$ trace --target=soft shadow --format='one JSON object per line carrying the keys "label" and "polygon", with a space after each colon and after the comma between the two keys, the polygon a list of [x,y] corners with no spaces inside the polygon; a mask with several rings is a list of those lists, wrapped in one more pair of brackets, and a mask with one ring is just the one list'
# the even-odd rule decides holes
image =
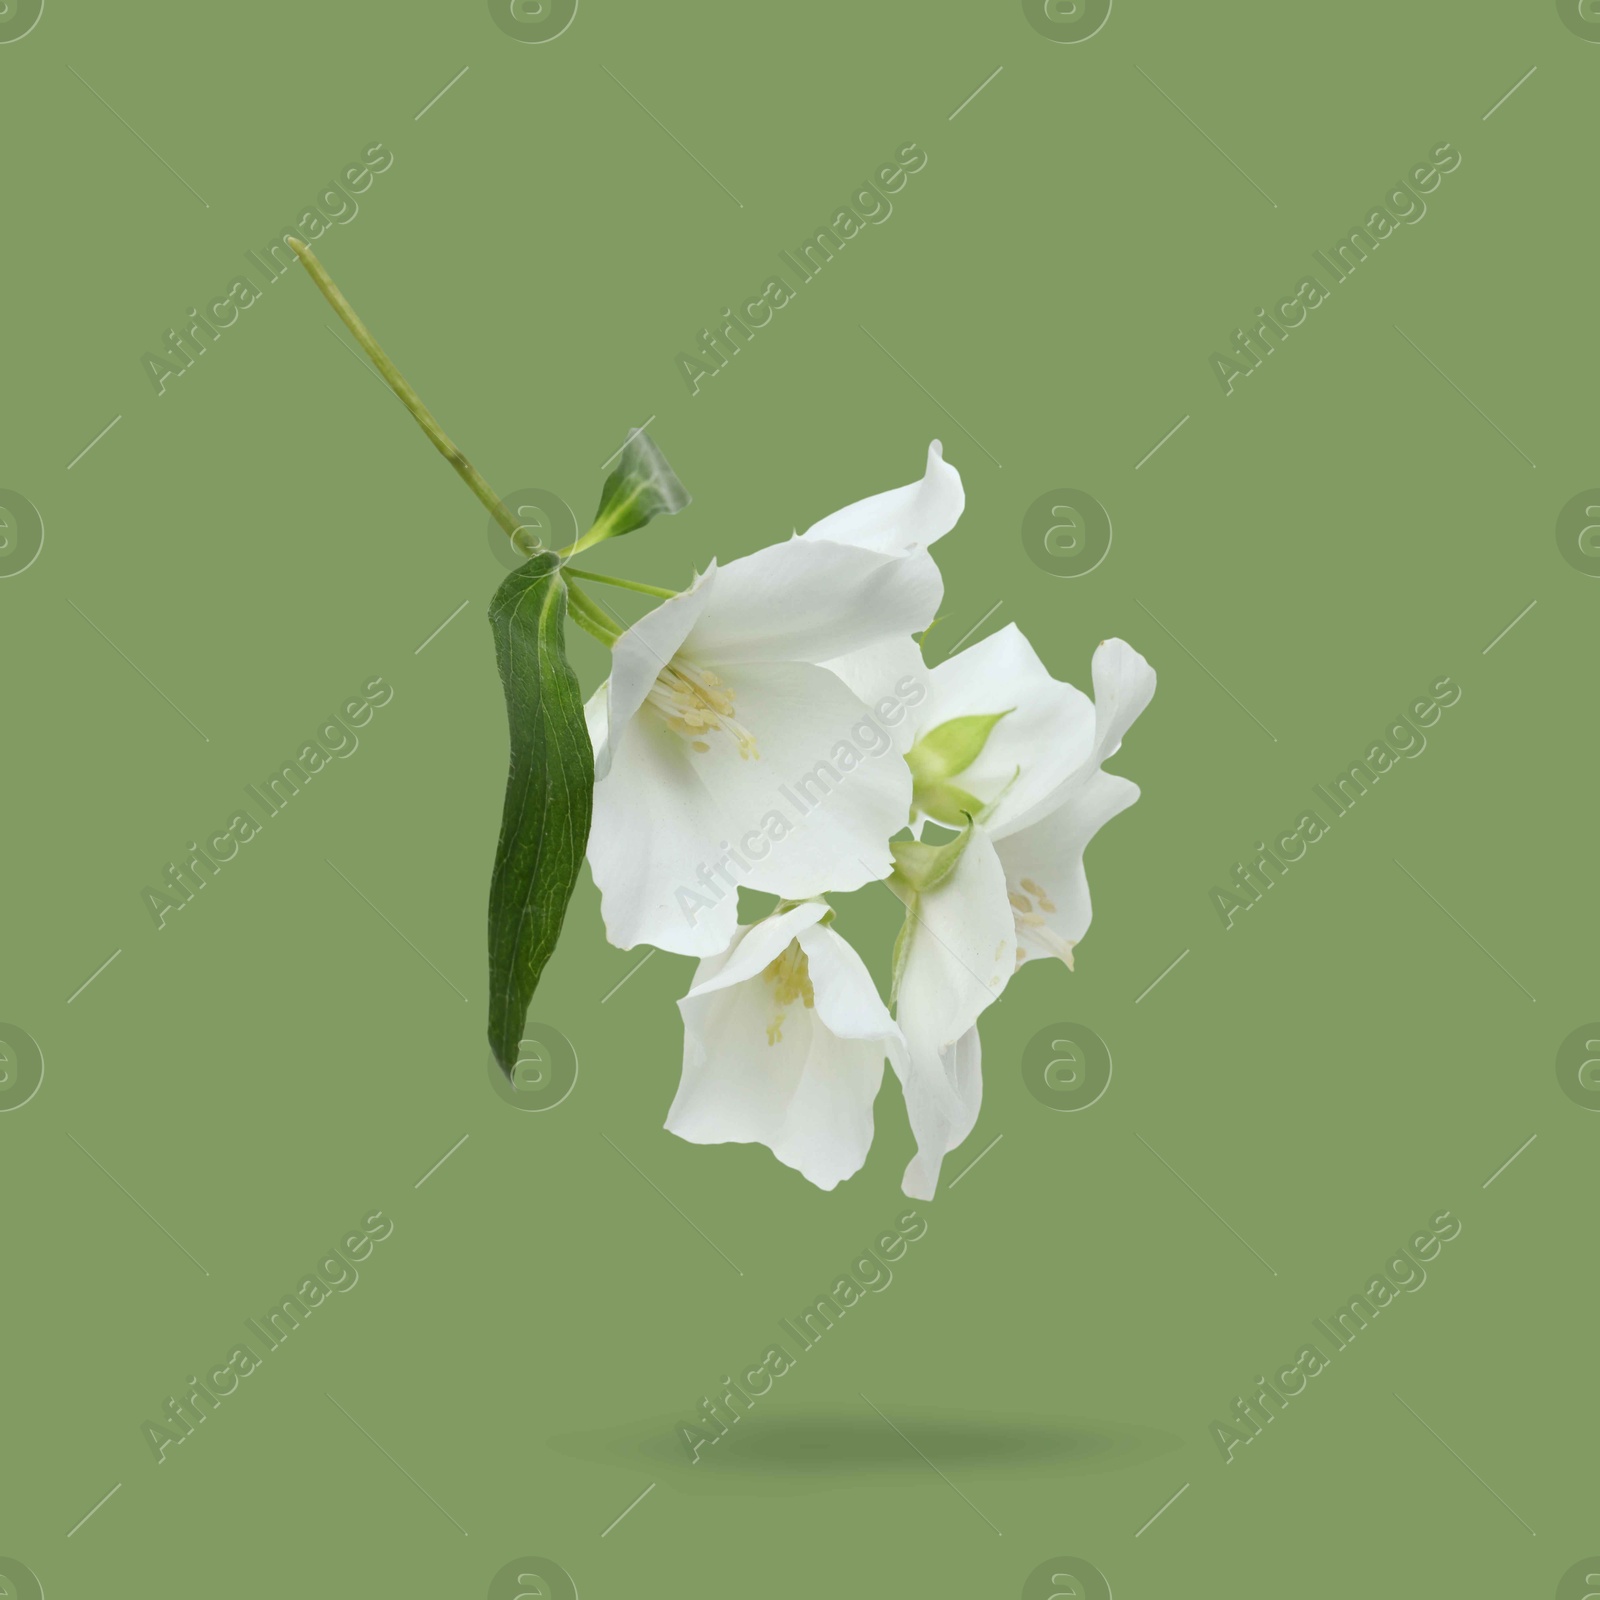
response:
{"label": "soft shadow", "polygon": [[784,1494],[871,1479],[939,1482],[938,1473],[948,1471],[971,1477],[1050,1477],[1124,1469],[1179,1446],[1180,1440],[1156,1430],[1087,1419],[1056,1419],[909,1407],[884,1399],[879,1413],[871,1404],[823,1410],[753,1410],[693,1456],[679,1428],[688,1418],[661,1419],[550,1441],[559,1452],[660,1474],[671,1486],[692,1492]]}

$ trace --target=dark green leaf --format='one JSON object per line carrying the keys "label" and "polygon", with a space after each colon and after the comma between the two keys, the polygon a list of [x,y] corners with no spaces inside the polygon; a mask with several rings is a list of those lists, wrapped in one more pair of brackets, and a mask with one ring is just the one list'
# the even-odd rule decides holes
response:
{"label": "dark green leaf", "polygon": [[677,513],[689,504],[691,498],[654,442],[640,430],[630,436],[613,471],[605,481],[594,529],[585,539],[585,545],[625,534],[645,525],[655,516]]}
{"label": "dark green leaf", "polygon": [[555,554],[543,552],[507,577],[493,598],[489,614],[506,701],[510,740],[510,769],[489,901],[490,1043],[500,1067],[509,1075],[516,1066],[527,1010],[541,974],[554,949],[583,859],[590,827],[594,781],[593,756],[578,683],[564,652],[566,590]]}

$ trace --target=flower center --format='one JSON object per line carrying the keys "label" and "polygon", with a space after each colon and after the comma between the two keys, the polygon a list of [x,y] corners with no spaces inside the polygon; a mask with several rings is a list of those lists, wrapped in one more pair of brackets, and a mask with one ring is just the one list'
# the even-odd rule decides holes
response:
{"label": "flower center", "polygon": [[774,1015],[766,1030],[769,1046],[782,1041],[782,1027],[788,1009],[799,998],[807,1009],[814,1007],[814,990],[809,974],[807,958],[797,941],[791,940],[787,948],[763,970],[763,977],[773,988]]}
{"label": "flower center", "polygon": [[689,741],[693,749],[701,754],[710,750],[707,734],[722,733],[735,741],[742,759],[760,758],[755,739],[735,718],[735,697],[714,672],[677,657],[659,675],[646,698],[670,728]]}
{"label": "flower center", "polygon": [[1073,969],[1073,944],[1061,936],[1046,920],[1046,914],[1055,913],[1057,908],[1046,890],[1032,878],[1023,877],[1018,885],[1008,887],[1008,897],[1013,908],[1019,943],[1016,965],[1021,966],[1025,956],[1019,942],[1024,938],[1061,959],[1069,969]]}

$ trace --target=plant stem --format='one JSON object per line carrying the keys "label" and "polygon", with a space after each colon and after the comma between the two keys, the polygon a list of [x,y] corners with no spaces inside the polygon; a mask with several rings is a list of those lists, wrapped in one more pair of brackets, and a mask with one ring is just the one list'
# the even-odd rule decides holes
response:
{"label": "plant stem", "polygon": [[661,587],[575,568],[563,563],[563,570],[572,577],[614,586],[663,599],[676,597],[677,591]]}
{"label": "plant stem", "polygon": [[622,631],[602,608],[578,587],[574,581],[567,584],[571,618],[609,649],[615,644]]}
{"label": "plant stem", "polygon": [[612,636],[604,632],[574,606],[569,609],[570,620],[577,624],[583,631],[587,632],[607,649],[611,649],[615,641]]}
{"label": "plant stem", "polygon": [[520,525],[479,472],[440,427],[435,418],[392,363],[310,248],[297,238],[287,240],[318,287],[391,388],[436,447],[509,536],[515,538]]}

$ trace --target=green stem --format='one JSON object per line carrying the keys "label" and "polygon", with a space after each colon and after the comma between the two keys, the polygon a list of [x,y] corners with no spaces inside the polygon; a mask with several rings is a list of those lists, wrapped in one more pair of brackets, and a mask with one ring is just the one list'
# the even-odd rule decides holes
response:
{"label": "green stem", "polygon": [[568,582],[568,589],[570,612],[572,619],[607,647],[612,648],[623,631],[604,610],[573,582]]}
{"label": "green stem", "polygon": [[584,631],[592,636],[608,650],[612,648],[615,642],[613,637],[600,629],[598,625],[592,622],[574,606],[569,613],[571,620]]}
{"label": "green stem", "polygon": [[563,569],[571,577],[610,585],[663,599],[677,597],[677,591],[661,587],[575,568],[563,563]]}
{"label": "green stem", "polygon": [[392,389],[436,447],[509,536],[514,538],[521,526],[478,471],[440,427],[434,417],[393,364],[308,246],[292,236],[288,241],[317,286]]}

